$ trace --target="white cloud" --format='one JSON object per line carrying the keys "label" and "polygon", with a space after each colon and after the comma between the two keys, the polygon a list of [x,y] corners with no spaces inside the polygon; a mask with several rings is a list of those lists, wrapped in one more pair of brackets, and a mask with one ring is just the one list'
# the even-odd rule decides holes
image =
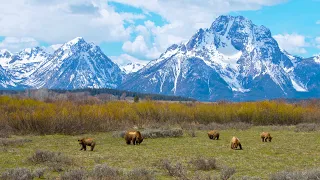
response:
{"label": "white cloud", "polygon": [[129,41],[125,42],[122,47],[123,50],[128,53],[134,55],[141,57],[144,57],[148,59],[154,59],[156,58],[161,54],[155,46],[148,47],[144,38],[142,35],[138,35],[133,42]]}
{"label": "white cloud", "polygon": [[[179,43],[183,41],[187,41],[199,28],[205,28],[210,27],[211,24],[218,15],[226,14],[232,11],[251,10],[255,10],[260,8],[263,6],[270,6],[279,3],[285,2],[287,0],[210,0],[212,1],[202,0],[197,1],[191,0],[115,0],[109,0],[116,2],[126,4],[137,8],[141,8],[146,12],[152,12],[158,14],[165,19],[169,23],[162,26],[156,26],[152,21],[146,21],[144,25],[137,26],[135,30],[138,34],[144,37],[147,47],[155,52],[163,52],[166,48],[175,43]],[[155,53],[153,57],[161,53]]]}
{"label": "white cloud", "polygon": [[130,37],[131,27],[126,27],[123,25],[127,22],[129,23],[136,19],[145,19],[144,15],[127,13],[119,13],[115,12],[114,8],[108,5],[106,1],[102,0],[55,0],[51,1],[33,0],[11,0],[10,3],[1,3],[0,10],[0,36],[27,37],[33,37],[39,41],[43,41],[51,43],[63,43],[78,36],[83,36],[86,40],[95,42],[108,41],[125,41]]}
{"label": "white cloud", "polygon": [[114,62],[120,66],[123,66],[128,64],[129,63],[136,63],[145,64],[149,62],[148,60],[141,60],[127,54],[122,54],[119,56],[111,56],[110,59]]}
{"label": "white cloud", "polygon": [[64,44],[54,44],[48,47],[43,47],[46,51],[48,53],[52,54]]}
{"label": "white cloud", "polygon": [[14,53],[26,48],[29,48],[34,47],[39,45],[39,44],[35,39],[28,37],[16,38],[18,37],[7,37],[1,42],[0,43],[0,49],[7,49],[12,52]]}
{"label": "white cloud", "polygon": [[[43,41],[50,44],[63,43],[78,36],[84,37],[87,41],[98,43],[104,41],[124,41],[123,49],[128,53],[140,56],[147,59],[152,59],[156,58],[168,47],[172,44],[187,40],[200,28],[209,27],[210,25],[218,15],[226,14],[232,11],[252,10],[256,10],[264,6],[269,6],[287,1],[287,0],[200,0],[110,0],[53,0],[49,1],[39,0],[11,0],[10,3],[1,3],[0,10],[0,36],[25,37],[32,37],[39,41]],[[117,12],[113,6],[108,5],[108,1],[122,3],[142,9],[143,14],[135,14],[128,12]],[[146,21],[144,25],[135,26],[134,21],[138,19],[145,19],[151,12],[156,13],[166,20],[167,24],[159,26],[150,21]],[[138,37],[133,41],[128,41],[133,31],[138,33]]]}
{"label": "white cloud", "polygon": [[280,47],[290,53],[295,54],[303,54],[307,53],[305,47],[308,47],[309,45],[306,41],[306,40],[305,36],[294,33],[292,34],[280,34],[272,36],[277,40],[277,41]]}

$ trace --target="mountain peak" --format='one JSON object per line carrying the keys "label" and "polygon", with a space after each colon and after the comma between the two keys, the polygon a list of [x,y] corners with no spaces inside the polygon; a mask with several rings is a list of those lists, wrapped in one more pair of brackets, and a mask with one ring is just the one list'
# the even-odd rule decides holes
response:
{"label": "mountain peak", "polygon": [[67,43],[73,44],[77,44],[79,42],[85,42],[84,38],[82,37],[77,37],[68,42]]}
{"label": "mountain peak", "polygon": [[81,37],[77,37],[73,39],[64,44],[59,48],[63,50],[73,49],[77,49],[82,47],[84,46],[86,47],[91,46],[93,45],[88,43],[84,40],[85,39]]}
{"label": "mountain peak", "polygon": [[224,23],[228,23],[232,21],[237,22],[246,22],[248,24],[252,24],[252,21],[248,19],[243,16],[236,16],[226,15],[222,15],[220,16],[213,22],[211,27],[215,25],[216,24]]}
{"label": "mountain peak", "polygon": [[316,63],[320,63],[320,54],[318,55],[313,58]]}
{"label": "mountain peak", "polygon": [[30,48],[26,48],[21,51],[22,52],[24,52],[30,54],[34,52],[43,51],[44,51],[44,49],[38,46],[36,47]]}
{"label": "mountain peak", "polygon": [[0,49],[0,54],[4,54],[7,53],[12,54],[9,50],[5,49]]}
{"label": "mountain peak", "polygon": [[64,44],[64,45],[73,46],[73,45],[87,43],[84,39],[83,37],[77,37],[73,39]]}

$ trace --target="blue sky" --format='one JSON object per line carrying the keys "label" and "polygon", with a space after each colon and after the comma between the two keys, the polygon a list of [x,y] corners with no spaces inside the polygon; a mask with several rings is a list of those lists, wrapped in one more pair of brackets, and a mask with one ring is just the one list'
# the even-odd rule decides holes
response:
{"label": "blue sky", "polygon": [[97,43],[105,53],[115,61],[121,63],[137,60],[151,60],[157,58],[171,44],[187,41],[199,28],[206,28],[220,15],[243,15],[258,25],[263,25],[269,28],[281,47],[292,54],[307,57],[320,53],[320,0],[252,0],[248,1],[238,0],[174,0],[86,0],[71,0],[67,1],[61,0],[46,1],[38,0],[13,0],[9,3],[3,4],[0,9],[0,49],[6,48],[13,52],[32,46],[47,46],[64,43],[76,37],[81,36],[87,41]]}

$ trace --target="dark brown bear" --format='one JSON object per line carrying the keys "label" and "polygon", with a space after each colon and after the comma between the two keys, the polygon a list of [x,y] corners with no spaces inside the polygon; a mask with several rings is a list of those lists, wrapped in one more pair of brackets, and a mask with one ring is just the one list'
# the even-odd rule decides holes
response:
{"label": "dark brown bear", "polygon": [[208,137],[211,139],[216,140],[214,139],[219,140],[219,132],[215,130],[210,131],[208,133]]}
{"label": "dark brown bear", "polygon": [[260,134],[262,141],[263,142],[267,142],[268,139],[270,143],[272,139],[272,138],[269,132],[263,132]]}
{"label": "dark brown bear", "polygon": [[94,140],[95,139],[89,138],[81,138],[83,139],[79,139],[78,141],[81,146],[82,144],[82,148],[79,150],[83,150],[86,151],[86,146],[91,146],[91,150],[92,152],[96,144]]}
{"label": "dark brown bear", "polygon": [[238,145],[241,151],[242,149],[242,147],[240,141],[237,137],[233,137],[231,141],[231,149],[237,149]]}
{"label": "dark brown bear", "polygon": [[131,141],[133,145],[142,143],[143,139],[143,138],[140,132],[138,131],[130,131],[126,132],[126,133],[124,137],[127,144],[130,145],[131,143]]}

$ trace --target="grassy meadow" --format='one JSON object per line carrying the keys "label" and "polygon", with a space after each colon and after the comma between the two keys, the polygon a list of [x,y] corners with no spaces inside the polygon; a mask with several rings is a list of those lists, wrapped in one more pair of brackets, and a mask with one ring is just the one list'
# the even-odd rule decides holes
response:
{"label": "grassy meadow", "polygon": [[[256,126],[246,130],[238,130],[232,129],[220,131],[220,140],[210,140],[205,131],[195,131],[195,137],[192,137],[186,133],[181,137],[171,138],[146,138],[140,146],[126,145],[123,138],[113,137],[111,132],[71,136],[67,135],[46,135],[40,136],[36,135],[14,136],[8,139],[26,139],[33,140],[17,146],[9,145],[0,147],[0,173],[9,168],[25,167],[32,170],[47,165],[41,164],[36,164],[27,160],[38,150],[44,150],[62,153],[72,160],[72,164],[68,165],[60,172],[55,172],[52,170],[47,170],[44,175],[45,178],[57,178],[61,174],[72,169],[78,169],[91,170],[97,164],[102,164],[106,163],[110,167],[119,169],[124,172],[139,168],[145,169],[152,173],[156,179],[176,179],[168,175],[167,171],[160,164],[166,159],[174,164],[180,161],[185,171],[186,177],[191,178],[197,174],[204,175],[209,175],[213,177],[220,177],[220,168],[207,171],[197,170],[194,165],[190,162],[194,159],[201,157],[206,158],[215,158],[218,167],[226,166],[235,168],[236,172],[233,177],[234,179],[242,178],[243,176],[258,177],[262,179],[268,179],[271,174],[284,170],[300,170],[316,168],[320,166],[320,132],[316,131],[312,132],[295,132],[293,126],[285,126],[281,127],[271,126]],[[76,140],[81,137],[94,137],[97,142],[95,151],[80,151],[80,146]],[[241,141],[244,150],[230,150],[230,140],[233,136],[237,136]],[[274,138],[271,143],[262,143],[259,134],[263,131],[269,131]]]}
{"label": "grassy meadow", "polygon": [[[27,180],[35,177],[49,179],[129,179],[180,179],[184,180],[207,179],[246,179],[254,177],[265,179],[279,180],[294,179],[315,179],[320,177],[320,169],[314,169],[320,166],[320,100],[311,100],[288,103],[282,100],[274,101],[248,102],[235,103],[227,102],[210,103],[188,102],[172,102],[144,101],[136,103],[124,101],[111,101],[103,102],[90,99],[81,101],[73,101],[55,100],[41,101],[27,98],[0,96],[0,179],[20,179]],[[140,146],[128,146],[118,133],[135,127],[140,129],[143,136],[147,137]],[[77,139],[83,137],[91,137],[96,139],[97,145],[94,151],[81,151]],[[231,150],[230,141],[233,136],[237,136],[242,144],[243,150]],[[272,143],[262,143],[259,136],[262,131],[269,131],[273,137]],[[214,129],[220,131],[220,140],[210,140],[206,133]]]}

